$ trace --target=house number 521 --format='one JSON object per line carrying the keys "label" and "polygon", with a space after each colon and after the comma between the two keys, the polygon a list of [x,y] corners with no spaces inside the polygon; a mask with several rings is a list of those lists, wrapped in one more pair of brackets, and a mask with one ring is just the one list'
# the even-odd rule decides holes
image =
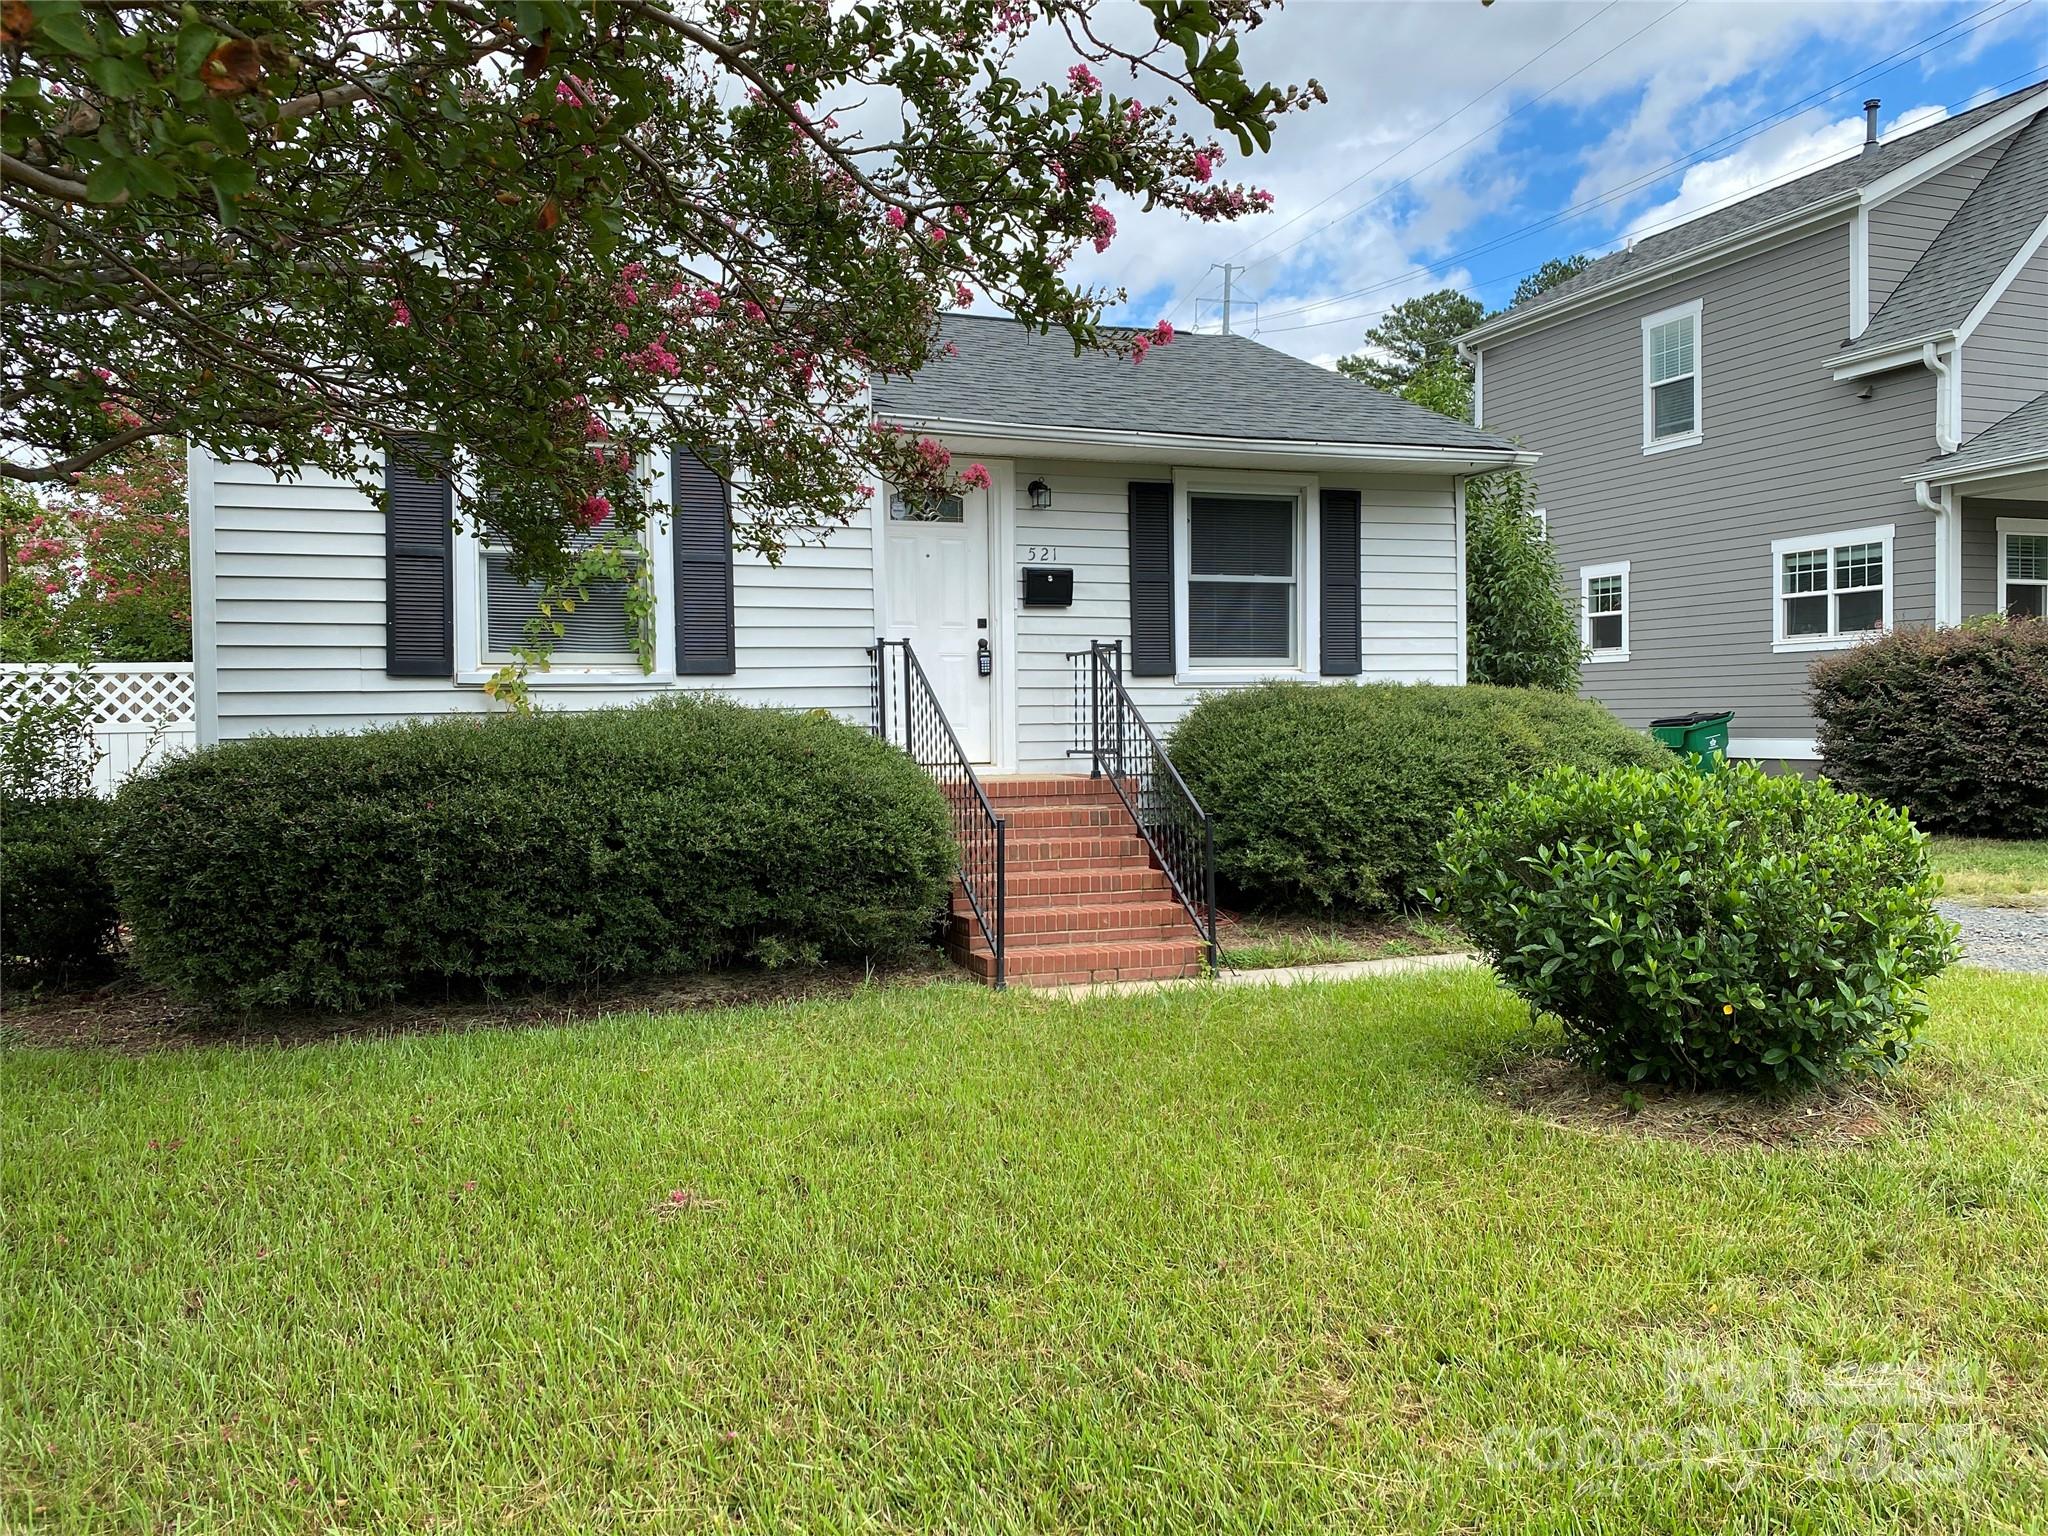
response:
{"label": "house number 521", "polygon": [[1030,545],[1025,547],[1024,554],[1027,563],[1047,563],[1056,562],[1059,558],[1059,549],[1055,546]]}

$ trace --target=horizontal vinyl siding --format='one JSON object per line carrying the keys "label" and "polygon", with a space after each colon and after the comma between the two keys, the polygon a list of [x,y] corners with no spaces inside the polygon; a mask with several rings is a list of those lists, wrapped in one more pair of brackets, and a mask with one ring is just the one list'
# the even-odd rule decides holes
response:
{"label": "horizontal vinyl siding", "polygon": [[2032,257],[1963,345],[1962,396],[1962,434],[1966,440],[2048,390],[2048,245]]}
{"label": "horizontal vinyl siding", "polygon": [[[345,482],[315,474],[284,482],[254,464],[216,463],[211,466],[214,537],[213,572],[195,571],[195,581],[212,581],[218,737],[362,728],[418,717],[496,709],[478,687],[433,678],[392,678],[385,674],[384,522],[378,506]],[[863,523],[790,548],[779,568],[744,553],[736,558],[737,672],[658,686],[624,675],[617,686],[534,686],[541,708],[575,709],[634,702],[664,691],[714,691],[748,703],[830,709],[864,723],[869,709],[873,579],[869,529]]]}
{"label": "horizontal vinyl siding", "polygon": [[[1096,640],[1129,642],[1128,484],[1135,480],[1171,481],[1171,466],[1019,460],[1015,469],[1015,563],[1065,566],[1074,570],[1074,603],[1066,609],[1023,609],[1019,576],[1008,598],[1015,606],[1019,768],[1059,772],[1073,767],[1074,671],[1069,656]],[[1458,680],[1459,595],[1455,511],[1449,478],[1389,478],[1324,475],[1321,486],[1358,488],[1362,502],[1361,623],[1365,680],[1454,683]],[[1164,678],[1134,678],[1128,683],[1133,700],[1156,730],[1165,735],[1206,689]],[[1040,478],[1054,489],[1051,508],[1032,509],[1027,486]],[[1057,558],[1032,560],[1031,550],[1056,549]],[[1185,591],[1176,594],[1184,619]]]}
{"label": "horizontal vinyl siding", "polygon": [[2011,135],[1869,211],[1870,277],[1869,311],[1873,318],[1894,289],[1947,222],[1979,184],[2011,140]]}
{"label": "horizontal vinyl siding", "polygon": [[[1840,230],[1827,230],[1485,350],[1486,423],[1544,454],[1535,471],[1568,591],[1577,599],[1580,566],[1629,560],[1630,661],[1587,664],[1582,689],[1639,727],[1658,714],[1698,708],[1733,708],[1736,737],[1808,738],[1815,729],[1803,695],[1813,653],[1773,653],[1773,539],[1895,524],[1893,600],[1896,623],[1932,622],[1932,521],[1900,478],[1934,451],[1932,377],[1918,367],[1871,380],[1872,399],[1857,399],[1860,384],[1833,382],[1826,366],[1842,339],[1849,248]],[[1648,456],[1642,452],[1641,317],[1693,299],[1702,300],[1703,442]]]}

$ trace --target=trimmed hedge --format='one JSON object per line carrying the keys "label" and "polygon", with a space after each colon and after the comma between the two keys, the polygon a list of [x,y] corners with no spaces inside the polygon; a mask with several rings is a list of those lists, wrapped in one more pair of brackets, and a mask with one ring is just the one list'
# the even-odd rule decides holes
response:
{"label": "trimmed hedge", "polygon": [[1685,769],[1591,773],[1563,768],[1459,814],[1444,847],[1443,910],[1482,948],[1509,989],[1562,1022],[1575,1053],[1620,1080],[1754,1088],[1822,1079],[1845,1067],[1888,1069],[1906,1055],[1926,1014],[1923,985],[1955,957],[1954,931],[1933,909],[1938,887],[1922,838],[1902,812],[1826,784],[1737,765],[1710,777]]}
{"label": "trimmed hedge", "polygon": [[0,801],[0,971],[10,983],[27,976],[39,981],[63,982],[88,974],[105,964],[114,945],[118,920],[114,890],[107,873],[106,856],[111,808],[108,801],[86,794],[53,798],[6,797]]}
{"label": "trimmed hedge", "polygon": [[1509,784],[1558,763],[1594,768],[1671,762],[1670,754],[1644,734],[1628,729],[1595,703],[1543,691],[1491,687],[1378,684],[1324,685],[1280,682],[1206,696],[1173,731],[1169,755],[1214,822],[1219,882],[1234,903],[1274,907],[1383,910],[1409,903],[1437,869],[1435,848],[1459,807],[1492,797]]}
{"label": "trimmed hedge", "polygon": [[838,720],[680,697],[625,709],[413,724],[352,735],[258,738],[175,759],[124,787],[117,800],[120,896],[140,969],[180,993],[242,1006],[357,1008],[426,989],[570,986],[627,976],[682,973],[741,961],[767,964],[891,955],[927,938],[945,903],[955,859],[948,812],[936,787],[904,756]]}
{"label": "trimmed hedge", "polygon": [[1909,810],[1922,830],[1983,837],[2048,838],[2048,620],[1992,618],[1949,629],[1907,628],[1818,661],[1809,673],[1823,772],[1845,786]]}

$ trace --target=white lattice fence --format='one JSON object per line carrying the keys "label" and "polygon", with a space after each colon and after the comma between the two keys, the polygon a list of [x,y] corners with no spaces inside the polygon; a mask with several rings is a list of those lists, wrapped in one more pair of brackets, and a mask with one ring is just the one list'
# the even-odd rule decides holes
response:
{"label": "white lattice fence", "polygon": [[107,663],[84,669],[87,676],[81,680],[78,667],[42,665],[0,665],[0,724],[8,723],[22,711],[38,703],[58,704],[84,685],[95,751],[94,788],[108,795],[139,768],[165,754],[189,750],[195,742],[195,687],[191,662],[164,663]]}

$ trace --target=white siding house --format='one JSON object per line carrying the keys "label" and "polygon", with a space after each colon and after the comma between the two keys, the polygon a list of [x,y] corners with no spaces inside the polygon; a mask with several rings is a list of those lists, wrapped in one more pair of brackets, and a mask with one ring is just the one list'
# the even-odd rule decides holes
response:
{"label": "white siding house", "polygon": [[[1390,398],[1240,337],[1182,337],[1138,364],[1089,354],[1007,322],[953,316],[946,329],[955,350],[911,380],[877,380],[876,415],[931,435],[990,472],[991,486],[935,508],[909,509],[883,487],[861,519],[794,544],[778,567],[743,553],[730,563],[730,653],[709,667],[679,657],[677,533],[662,519],[649,534],[658,620],[655,666],[557,653],[530,685],[542,708],[618,705],[672,689],[713,691],[751,703],[825,710],[868,724],[875,639],[910,639],[970,757],[997,771],[1066,771],[1074,716],[1073,653],[1098,640],[1124,643],[1133,697],[1156,728],[1170,727],[1202,691],[1272,677],[1454,683],[1464,678],[1462,479],[1531,457],[1503,439]],[[491,711],[490,584],[485,551],[462,529],[447,537],[446,664],[434,675],[393,675],[392,535],[384,505],[345,482],[313,474],[294,481],[194,452],[191,467],[197,727],[201,743],[260,734],[357,729],[417,717]],[[1053,572],[1056,592],[1026,595],[1026,571]],[[1149,572],[1134,615],[1134,569]]]}

